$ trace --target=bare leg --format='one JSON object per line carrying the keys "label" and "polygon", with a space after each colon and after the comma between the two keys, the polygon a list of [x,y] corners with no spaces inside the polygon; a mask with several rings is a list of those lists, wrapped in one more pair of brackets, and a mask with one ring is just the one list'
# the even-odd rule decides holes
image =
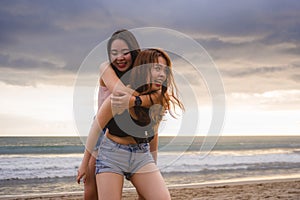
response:
{"label": "bare leg", "polygon": [[98,200],[97,188],[96,184],[95,167],[96,160],[95,156],[91,156],[88,167],[86,174],[86,176],[84,184],[84,200]]}
{"label": "bare leg", "polygon": [[159,170],[155,164],[154,163],[150,163],[145,166],[136,173],[135,173],[131,179],[132,182],[135,187],[140,195],[141,196],[148,200],[167,200],[171,199],[170,195],[163,178]]}
{"label": "bare leg", "polygon": [[145,198],[141,195],[138,193],[138,200],[145,200]]}
{"label": "bare leg", "polygon": [[101,200],[121,200],[122,196],[122,193],[124,178],[122,175],[114,173],[101,173],[96,175],[97,186],[98,192],[98,199]]}

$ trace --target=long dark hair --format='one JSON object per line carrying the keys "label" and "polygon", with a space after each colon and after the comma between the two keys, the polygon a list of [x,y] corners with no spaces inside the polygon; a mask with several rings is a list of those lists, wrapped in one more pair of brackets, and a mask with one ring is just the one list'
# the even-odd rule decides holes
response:
{"label": "long dark hair", "polygon": [[[136,58],[140,51],[141,51],[138,43],[134,35],[129,31],[125,29],[121,29],[113,33],[111,37],[108,41],[107,46],[108,57],[112,67],[119,78],[133,67],[133,64]],[[124,41],[128,46],[130,51],[132,62],[131,66],[125,71],[123,72],[119,71],[112,63],[112,61],[110,55],[112,42],[117,39],[120,39]]]}

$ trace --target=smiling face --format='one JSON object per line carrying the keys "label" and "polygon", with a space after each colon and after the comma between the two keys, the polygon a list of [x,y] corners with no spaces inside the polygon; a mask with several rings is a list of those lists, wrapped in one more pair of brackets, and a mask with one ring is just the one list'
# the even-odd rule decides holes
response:
{"label": "smiling face", "polygon": [[135,60],[134,65],[130,74],[130,83],[131,88],[135,90],[141,94],[146,94],[154,91],[161,90],[163,96],[167,91],[169,86],[173,79],[171,71],[171,62],[167,54],[161,50],[157,49],[147,49],[140,52]]}
{"label": "smiling face", "polygon": [[161,56],[158,57],[158,62],[153,64],[153,65],[151,68],[151,74],[152,90],[157,90],[161,89],[161,88],[163,84],[166,80],[167,78],[167,74],[168,68],[166,60]]}
{"label": "smiling face", "polygon": [[125,41],[120,39],[115,39],[111,44],[111,49],[109,53],[110,53],[110,59],[112,63],[119,71],[123,72],[127,70],[128,70],[132,63],[132,59],[129,47]]}

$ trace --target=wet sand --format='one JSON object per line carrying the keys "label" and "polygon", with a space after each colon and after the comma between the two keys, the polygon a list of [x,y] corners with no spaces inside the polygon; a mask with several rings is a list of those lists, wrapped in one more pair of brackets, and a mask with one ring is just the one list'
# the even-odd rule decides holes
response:
{"label": "wet sand", "polygon": [[[286,199],[295,200],[300,199],[300,179],[285,179],[283,180],[270,180],[250,181],[236,182],[203,184],[198,184],[179,186],[174,186],[169,188],[171,195],[172,199],[177,200],[184,200],[195,199],[193,200],[216,199],[228,200],[235,199],[266,199],[270,200],[277,199]],[[0,197],[0,200],[6,199],[7,200],[67,200],[76,200],[83,199],[82,192],[76,192],[74,193],[47,194],[33,195],[26,195],[15,197]],[[136,191],[133,188],[128,190],[124,190],[122,199],[127,200],[132,200],[137,199]]]}

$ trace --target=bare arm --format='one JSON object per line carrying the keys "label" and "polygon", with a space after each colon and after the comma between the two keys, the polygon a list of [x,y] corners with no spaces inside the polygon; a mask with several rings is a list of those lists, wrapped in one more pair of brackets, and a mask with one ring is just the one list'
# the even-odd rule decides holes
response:
{"label": "bare arm", "polygon": [[[101,80],[99,81],[103,81],[104,85],[114,94],[112,100],[112,106],[113,106],[125,109],[135,106],[134,101],[135,103],[135,96],[140,96],[137,92],[130,88],[125,86],[121,80],[118,77],[115,72],[112,68],[109,62],[104,62],[106,63],[101,64],[100,69]],[[152,106],[154,104],[159,103],[158,97],[160,96],[161,92],[162,91],[158,91],[149,95],[141,95],[140,97],[142,101],[142,105],[140,106],[148,108]]]}
{"label": "bare arm", "polygon": [[[161,94],[161,90],[155,92],[148,95],[141,95],[140,97],[142,101],[142,102],[141,106],[144,107],[149,108],[154,104],[160,104],[159,99],[159,98]],[[129,102],[129,107],[133,107],[134,105],[135,97],[132,97],[130,101]]]}
{"label": "bare arm", "polygon": [[113,116],[113,113],[109,98],[107,98],[99,109],[97,113],[96,118],[93,122],[86,142],[86,146],[83,158],[81,165],[78,170],[77,181],[79,183],[80,183],[80,179],[85,175],[91,155],[98,139],[100,131],[101,131]]}
{"label": "bare arm", "polygon": [[124,109],[131,108],[135,106],[135,101],[136,97],[134,96],[138,96],[141,98],[142,102],[143,103],[139,106],[149,108],[153,105],[156,104],[160,104],[159,99],[161,92],[160,90],[153,93],[149,95],[133,95],[129,93],[122,91],[118,90],[113,93],[111,97],[112,106]]}
{"label": "bare arm", "polygon": [[150,143],[150,151],[155,162],[157,165],[157,161],[158,147],[158,135],[156,132],[153,139]]}

